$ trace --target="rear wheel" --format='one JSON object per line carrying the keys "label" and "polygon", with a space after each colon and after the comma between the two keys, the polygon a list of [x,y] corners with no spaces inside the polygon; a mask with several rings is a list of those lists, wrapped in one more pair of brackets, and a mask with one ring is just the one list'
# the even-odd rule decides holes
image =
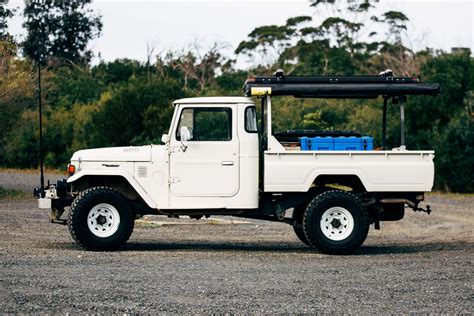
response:
{"label": "rear wheel", "polygon": [[333,254],[350,254],[362,245],[367,236],[369,228],[369,218],[367,209],[363,207],[359,199],[354,195],[348,192],[336,190],[330,190],[322,193],[315,197],[308,206],[303,217],[303,230],[307,239],[312,246],[324,253]]}
{"label": "rear wheel", "polygon": [[71,235],[75,241],[83,247],[90,250],[113,250],[117,249],[125,243],[129,238],[133,230],[134,224],[134,219],[126,199],[119,193],[111,188],[103,187],[93,187],[80,193],[72,203],[68,218],[68,225]]}

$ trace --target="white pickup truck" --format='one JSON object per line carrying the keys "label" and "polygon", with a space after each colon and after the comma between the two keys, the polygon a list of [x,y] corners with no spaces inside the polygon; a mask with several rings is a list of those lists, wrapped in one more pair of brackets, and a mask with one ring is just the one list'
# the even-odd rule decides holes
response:
{"label": "white pickup truck", "polygon": [[[375,76],[357,77],[361,82],[345,83],[343,78],[350,80],[355,77],[333,77],[328,79],[339,78],[339,83],[330,85],[325,89],[316,89],[322,83],[314,82],[327,77],[307,77],[304,82],[292,82],[288,76],[284,81],[281,76],[251,79],[246,82],[245,91],[248,96],[258,96],[261,100],[262,119],[259,127],[257,121],[257,109],[253,98],[245,97],[208,97],[183,99],[173,102],[174,112],[168,134],[162,136],[163,145],[90,149],[75,152],[68,167],[70,177],[46,188],[36,190],[40,208],[52,209],[50,221],[67,223],[71,234],[75,241],[88,250],[116,250],[130,238],[134,225],[134,220],[146,214],[173,216],[186,215],[198,219],[203,216],[226,215],[285,222],[292,225],[298,238],[309,246],[329,254],[349,254],[364,242],[372,222],[378,230],[380,221],[403,219],[405,204],[417,211],[426,191],[431,191],[434,178],[433,151],[411,151],[402,146],[394,150],[297,150],[283,146],[272,134],[271,96],[285,94],[309,97],[335,97],[334,88],[341,89],[340,85],[346,85],[344,97],[371,97],[379,95],[385,96],[384,100],[397,97],[402,101],[405,94],[438,94],[438,85],[422,85],[417,82],[401,83],[370,82]],[[59,218],[70,205],[67,219]]]}

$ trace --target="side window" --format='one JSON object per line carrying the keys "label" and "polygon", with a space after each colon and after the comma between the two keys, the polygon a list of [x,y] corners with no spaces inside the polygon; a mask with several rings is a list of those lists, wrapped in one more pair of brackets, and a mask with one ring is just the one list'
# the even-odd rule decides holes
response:
{"label": "side window", "polygon": [[181,136],[180,133],[181,127],[185,126],[189,129],[191,136],[191,141],[193,138],[194,121],[193,116],[193,109],[184,109],[181,113],[181,114],[178,126],[176,133],[176,138],[179,142],[181,140]]}
{"label": "side window", "polygon": [[184,126],[188,127],[191,134],[191,138],[190,141],[230,141],[232,138],[232,110],[229,108],[195,108],[191,109],[189,108],[182,111],[176,134],[176,139],[180,141],[180,129]]}
{"label": "side window", "polygon": [[253,107],[247,107],[245,110],[245,131],[249,133],[257,133],[258,131],[257,125],[256,108],[252,106]]}

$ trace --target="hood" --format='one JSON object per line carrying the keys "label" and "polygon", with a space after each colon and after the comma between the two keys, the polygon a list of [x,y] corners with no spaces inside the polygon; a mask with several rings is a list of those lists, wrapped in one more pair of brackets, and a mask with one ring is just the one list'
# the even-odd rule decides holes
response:
{"label": "hood", "polygon": [[107,161],[105,162],[113,161],[113,162],[117,161],[142,162],[146,162],[151,160],[151,150],[153,145],[149,145],[145,146],[116,147],[101,148],[81,150],[74,153],[70,161]]}

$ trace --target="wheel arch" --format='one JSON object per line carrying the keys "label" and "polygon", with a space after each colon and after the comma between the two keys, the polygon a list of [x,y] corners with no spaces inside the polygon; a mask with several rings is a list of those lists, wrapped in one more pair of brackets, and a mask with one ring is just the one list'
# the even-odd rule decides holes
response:
{"label": "wheel arch", "polygon": [[359,175],[355,174],[319,174],[313,179],[312,185],[319,187],[323,187],[332,185],[346,187],[350,188],[354,192],[367,192],[366,186],[365,186],[363,181]]}
{"label": "wheel arch", "polygon": [[79,192],[91,187],[98,186],[106,186],[114,189],[126,197],[127,199],[132,200],[142,199],[150,208],[157,208],[156,203],[150,198],[148,194],[132,175],[126,172],[116,170],[112,173],[105,171],[82,171],[67,179],[67,181],[71,186],[72,192]]}

